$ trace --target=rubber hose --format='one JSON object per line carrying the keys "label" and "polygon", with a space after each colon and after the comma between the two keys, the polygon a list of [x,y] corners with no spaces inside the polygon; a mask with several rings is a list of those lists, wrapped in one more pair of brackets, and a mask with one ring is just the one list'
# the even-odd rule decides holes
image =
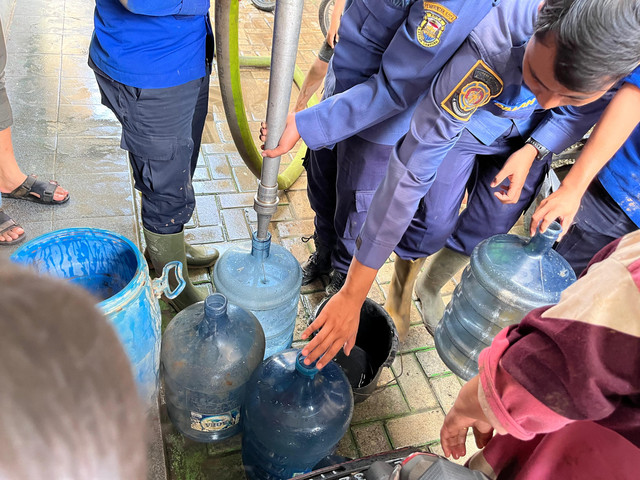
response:
{"label": "rubber hose", "polygon": [[[262,157],[253,139],[246,114],[242,92],[240,74],[240,66],[257,67],[270,67],[270,57],[239,57],[238,34],[239,2],[235,0],[215,0],[215,13],[216,62],[223,106],[231,134],[239,154],[248,168],[257,178],[261,178]],[[278,189],[287,189],[294,183],[303,171],[302,163],[307,147],[303,144],[298,150],[292,161],[278,177]],[[294,82],[299,88],[304,79],[304,73],[296,66],[294,74]],[[308,107],[318,103],[315,93],[308,103]]]}

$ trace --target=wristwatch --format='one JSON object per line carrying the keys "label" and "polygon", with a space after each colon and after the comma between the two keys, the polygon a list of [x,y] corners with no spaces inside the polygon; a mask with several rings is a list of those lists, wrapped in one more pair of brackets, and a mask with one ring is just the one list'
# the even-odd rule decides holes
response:
{"label": "wristwatch", "polygon": [[526,140],[525,144],[529,144],[533,146],[538,152],[535,158],[535,160],[541,160],[547,156],[550,152],[550,150],[548,149],[538,141],[531,137],[530,137]]}

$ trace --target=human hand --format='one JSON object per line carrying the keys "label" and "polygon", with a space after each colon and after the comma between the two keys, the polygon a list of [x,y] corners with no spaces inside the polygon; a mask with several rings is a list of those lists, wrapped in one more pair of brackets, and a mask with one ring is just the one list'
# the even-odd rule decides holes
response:
{"label": "human hand", "polygon": [[456,459],[463,457],[466,453],[466,440],[468,428],[472,427],[477,447],[482,449],[486,446],[493,436],[493,429],[489,423],[461,414],[458,408],[454,405],[445,418],[440,434],[441,444],[444,453],[446,457],[452,456]]}
{"label": "human hand", "polygon": [[[276,148],[269,150],[265,150],[265,145],[261,144],[262,156],[272,158],[280,156],[285,154],[291,150],[300,138],[300,135],[297,129],[295,118],[295,112],[290,112],[287,117],[286,125],[278,144]],[[268,130],[266,122],[262,122],[260,130],[260,141],[265,143]]]}
{"label": "human hand", "polygon": [[[336,22],[332,22],[327,32],[326,40],[327,44],[333,48],[335,48],[336,43],[340,40],[339,39],[338,30],[340,22],[339,20]],[[335,26],[334,23],[338,23]]]}
{"label": "human hand", "polygon": [[[493,188],[500,186],[500,190],[493,194],[504,204],[513,204],[518,201],[531,166],[537,154],[537,149],[530,144],[526,144],[515,152],[508,158],[503,167],[493,180],[490,186]],[[501,185],[506,179],[510,180],[508,185]]]}
{"label": "human hand", "polygon": [[559,219],[562,228],[562,232],[558,238],[559,241],[568,230],[580,206],[580,203],[584,192],[569,187],[562,184],[558,190],[542,201],[532,216],[530,227],[530,235],[534,235],[538,227],[543,233],[554,220]]}
{"label": "human hand", "polygon": [[340,289],[326,304],[314,322],[309,325],[302,335],[302,339],[306,339],[314,332],[318,330],[314,338],[302,349],[302,355],[306,356],[305,363],[310,364],[319,358],[316,368],[321,369],[334,358],[341,348],[344,348],[344,354],[349,355],[355,343],[362,304],[355,301]]}

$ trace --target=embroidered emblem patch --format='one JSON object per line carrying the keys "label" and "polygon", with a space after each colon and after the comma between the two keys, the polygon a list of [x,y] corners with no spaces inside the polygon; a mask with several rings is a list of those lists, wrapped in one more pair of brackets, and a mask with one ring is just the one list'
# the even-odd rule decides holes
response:
{"label": "embroidered emblem patch", "polygon": [[502,80],[481,60],[478,60],[463,78],[441,103],[442,108],[459,120],[467,121],[470,116],[479,108],[487,104],[491,99],[496,97],[502,92],[503,86]]}
{"label": "embroidered emblem patch", "polygon": [[438,44],[447,24],[452,23],[457,19],[456,15],[448,9],[437,3],[424,1],[423,6],[425,13],[422,21],[417,29],[416,36],[419,43],[427,48],[432,47]]}

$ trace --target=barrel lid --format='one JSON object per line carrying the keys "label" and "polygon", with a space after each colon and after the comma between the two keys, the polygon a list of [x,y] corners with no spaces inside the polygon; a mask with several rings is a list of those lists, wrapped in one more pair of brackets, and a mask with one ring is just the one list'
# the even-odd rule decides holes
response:
{"label": "barrel lid", "polygon": [[294,296],[298,296],[302,279],[302,273],[299,263],[291,253],[281,246],[273,243],[267,246],[268,255],[252,255],[252,242],[246,242],[233,247],[222,254],[216,263],[214,269],[214,283],[216,290],[224,294],[229,302],[254,311],[259,310],[269,310],[289,301]]}
{"label": "barrel lid", "polygon": [[531,243],[528,238],[510,234],[503,234],[494,236],[480,243],[474,250],[471,257],[470,267],[477,280],[494,296],[507,304],[518,306],[527,311],[541,306],[559,302],[561,292],[576,280],[575,274],[567,261],[551,248],[541,252],[524,248]]}

